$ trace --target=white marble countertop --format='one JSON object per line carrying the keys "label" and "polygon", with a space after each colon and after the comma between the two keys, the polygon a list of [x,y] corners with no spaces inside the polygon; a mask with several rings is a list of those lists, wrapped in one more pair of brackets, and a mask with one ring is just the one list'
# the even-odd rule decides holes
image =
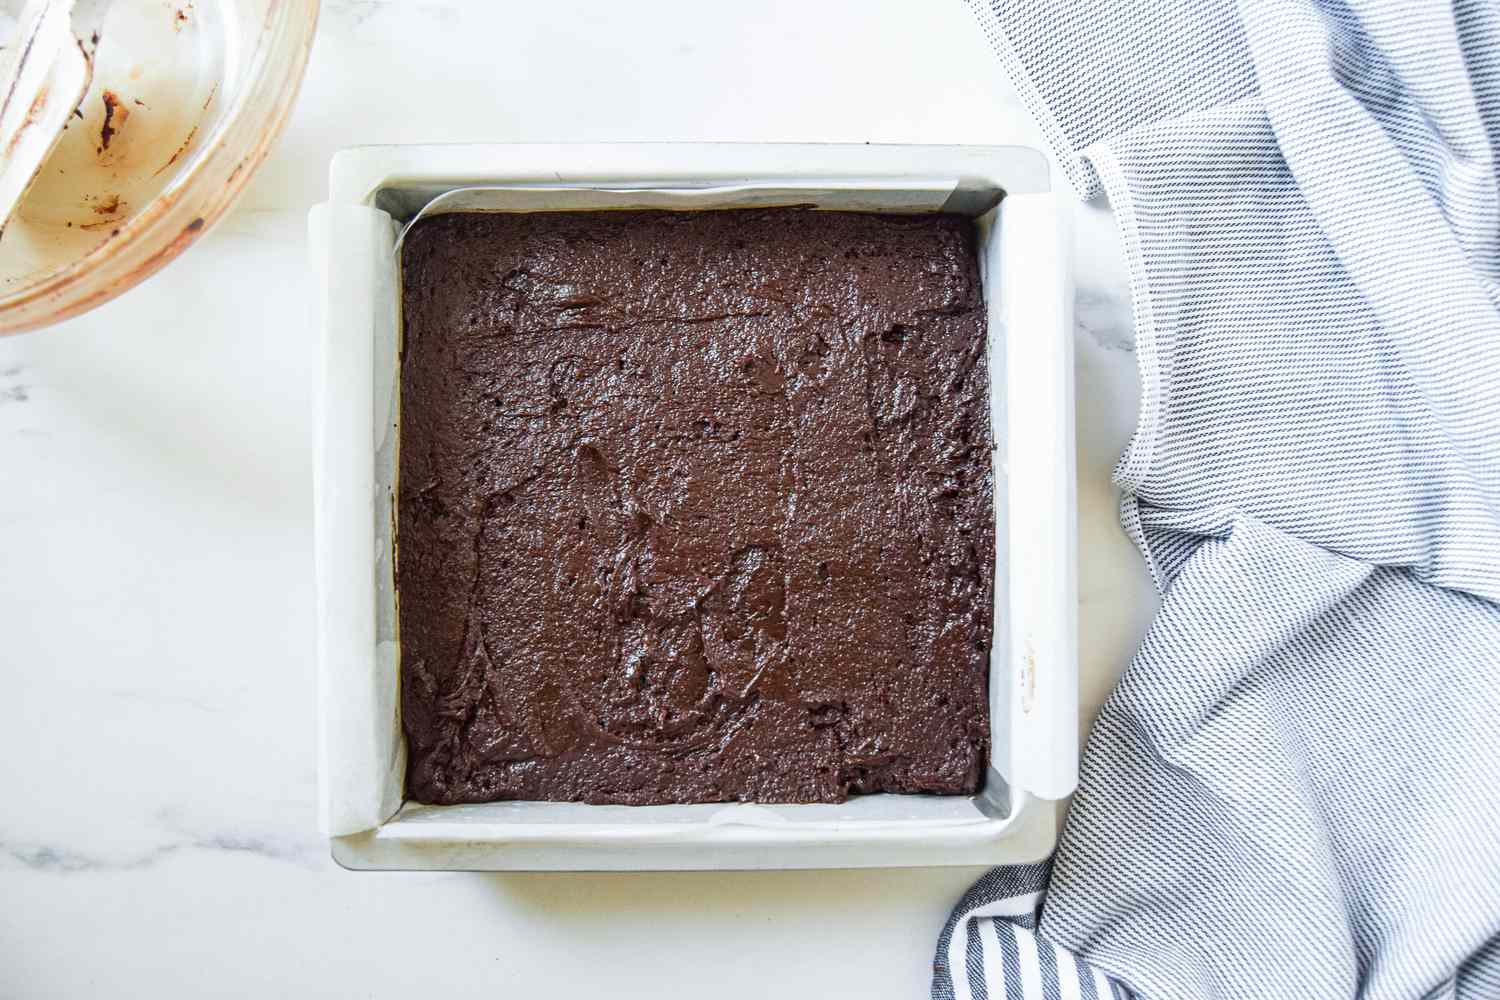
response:
{"label": "white marble countertop", "polygon": [[[0,342],[0,660],[8,690],[0,710],[0,996],[357,995],[528,996],[561,975],[573,988],[534,995],[658,996],[665,989],[710,989],[716,998],[822,995],[924,996],[936,932],[976,868],[785,873],[591,875],[355,874],[336,868],[315,828],[310,458],[313,356],[304,229],[308,207],[325,195],[328,158],[339,147],[369,142],[673,139],[1042,144],[960,0],[931,4],[920,22],[900,0],[783,0],[754,4],[345,0],[328,0],[305,88],[287,132],[235,211],[185,256],[116,301],[55,329]],[[1077,211],[1077,366],[1081,637],[1084,713],[1090,717],[1129,655],[1155,603],[1145,571],[1118,527],[1109,471],[1133,428],[1136,388],[1128,292],[1108,210],[1082,206]]]}

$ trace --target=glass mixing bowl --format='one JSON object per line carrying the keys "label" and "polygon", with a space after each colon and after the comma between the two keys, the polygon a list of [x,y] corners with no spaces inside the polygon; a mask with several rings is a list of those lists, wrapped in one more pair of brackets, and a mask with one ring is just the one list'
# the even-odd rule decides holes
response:
{"label": "glass mixing bowl", "polygon": [[[116,0],[106,19],[90,90],[0,238],[0,335],[34,329],[83,312],[127,290],[181,253],[227,210],[267,154],[287,116],[302,79],[317,20],[319,0]],[[12,27],[17,10],[7,10]]]}

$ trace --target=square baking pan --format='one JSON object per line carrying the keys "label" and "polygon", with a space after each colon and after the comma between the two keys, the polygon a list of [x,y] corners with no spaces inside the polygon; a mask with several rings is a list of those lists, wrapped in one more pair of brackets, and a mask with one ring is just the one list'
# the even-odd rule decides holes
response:
{"label": "square baking pan", "polygon": [[[316,399],[315,483],[320,821],[338,863],[353,869],[558,870],[742,869],[990,864],[1037,860],[1055,844],[1057,800],[1072,792],[1077,770],[1076,549],[1070,283],[1067,227],[1040,152],[1020,147],[641,143],[394,146],[342,150],[332,161],[330,198],[309,216],[321,352]],[[692,210],[793,205],[850,211],[960,213],[974,218],[988,323],[996,528],[995,630],[990,665],[991,761],[977,796],[866,795],[841,804],[715,804],[628,806],[519,801],[437,807],[402,801],[406,746],[401,727],[393,533],[398,422],[399,244],[406,227],[419,217],[453,211]]]}

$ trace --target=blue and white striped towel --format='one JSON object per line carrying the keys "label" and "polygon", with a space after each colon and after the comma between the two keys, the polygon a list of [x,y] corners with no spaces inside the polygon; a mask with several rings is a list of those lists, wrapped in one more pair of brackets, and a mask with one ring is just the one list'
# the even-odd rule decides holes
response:
{"label": "blue and white striped towel", "polygon": [[1090,735],[1070,816],[1051,866],[993,871],[963,900],[938,945],[934,997],[1359,998],[1500,997],[1500,98],[1500,3],[1495,0],[969,0],[1080,193],[1107,192],[1118,218],[1131,270],[1142,395],[1139,430],[1117,469],[1124,527],[1137,541],[1164,596],[1162,610]]}

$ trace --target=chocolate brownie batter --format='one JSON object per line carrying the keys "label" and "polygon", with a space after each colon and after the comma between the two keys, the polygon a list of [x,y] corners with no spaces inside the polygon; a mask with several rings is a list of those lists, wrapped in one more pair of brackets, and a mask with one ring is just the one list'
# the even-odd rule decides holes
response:
{"label": "chocolate brownie batter", "polygon": [[521,799],[637,804],[704,801],[835,802],[866,792],[974,793],[988,757],[987,662],[991,643],[994,548],[985,328],[971,221],[951,215],[896,216],[783,209],[692,213],[450,214],[420,222],[404,242],[397,584],[409,797],[429,804]]}

